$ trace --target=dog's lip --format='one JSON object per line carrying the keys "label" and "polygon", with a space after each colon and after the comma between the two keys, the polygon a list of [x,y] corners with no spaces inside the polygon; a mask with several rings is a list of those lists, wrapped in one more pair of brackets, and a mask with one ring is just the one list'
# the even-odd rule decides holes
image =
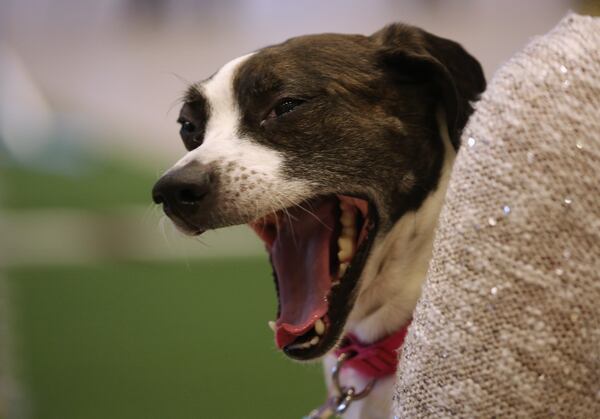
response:
{"label": "dog's lip", "polygon": [[187,235],[194,236],[198,236],[202,234],[208,230],[202,229],[193,224],[182,217],[174,211],[168,206],[164,206],[163,210],[167,216],[171,219],[178,230]]}

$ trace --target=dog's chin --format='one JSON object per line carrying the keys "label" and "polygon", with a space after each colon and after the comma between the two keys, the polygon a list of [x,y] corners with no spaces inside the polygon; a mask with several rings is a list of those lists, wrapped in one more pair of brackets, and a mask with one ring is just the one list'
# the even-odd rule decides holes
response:
{"label": "dog's chin", "polygon": [[179,221],[175,221],[172,217],[173,224],[179,232],[185,235],[190,236],[198,236],[204,233],[206,230],[198,228],[192,225]]}
{"label": "dog's chin", "polygon": [[297,360],[311,360],[326,354],[339,342],[347,319],[355,301],[361,275],[377,232],[377,213],[374,205],[364,198],[348,195],[331,195],[317,197],[303,202],[296,206],[278,211],[249,224],[265,243],[273,269],[278,301],[277,319],[273,326],[276,344],[287,356]]}

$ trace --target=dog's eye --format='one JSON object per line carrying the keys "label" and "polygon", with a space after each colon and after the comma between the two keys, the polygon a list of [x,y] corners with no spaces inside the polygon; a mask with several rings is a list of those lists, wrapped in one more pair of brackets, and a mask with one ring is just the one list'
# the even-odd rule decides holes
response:
{"label": "dog's eye", "polygon": [[203,130],[199,130],[197,126],[191,122],[181,118],[177,122],[181,125],[180,132],[180,136],[184,143],[185,147],[189,150],[195,149],[202,144],[203,140]]}
{"label": "dog's eye", "polygon": [[187,133],[189,134],[194,132],[196,128],[191,122],[183,120],[183,121],[180,122],[181,126],[181,133]]}
{"label": "dog's eye", "polygon": [[303,101],[299,99],[288,98],[284,98],[278,102],[269,115],[269,117],[279,117],[294,110],[297,106],[303,103]]}

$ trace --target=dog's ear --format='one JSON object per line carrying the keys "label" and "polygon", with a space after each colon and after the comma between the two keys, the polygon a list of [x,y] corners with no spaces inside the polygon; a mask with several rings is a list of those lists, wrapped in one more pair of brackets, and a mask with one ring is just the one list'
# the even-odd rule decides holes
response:
{"label": "dog's ear", "polygon": [[432,81],[438,86],[442,102],[445,109],[450,138],[457,150],[460,142],[460,135],[473,109],[470,102],[476,100],[481,92],[485,89],[486,83],[481,66],[477,60],[464,50],[462,46],[453,41],[435,36],[421,29],[412,26],[401,24],[393,24],[385,27],[372,35],[371,39],[376,43],[378,49],[377,56],[381,64],[394,73],[397,80],[404,82],[419,81]]}

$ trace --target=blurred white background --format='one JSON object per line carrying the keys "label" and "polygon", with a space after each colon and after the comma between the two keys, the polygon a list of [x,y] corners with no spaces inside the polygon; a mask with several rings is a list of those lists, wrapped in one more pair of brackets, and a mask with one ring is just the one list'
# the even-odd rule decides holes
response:
{"label": "blurred white background", "polygon": [[577,6],[576,2],[565,0],[460,0],[450,1],[428,0],[376,0],[372,1],[334,0],[277,1],[273,0],[107,0],[89,1],[67,0],[3,0],[0,4],[0,87],[0,137],[17,151],[28,150],[21,139],[23,130],[34,132],[58,125],[69,132],[91,131],[95,135],[72,135],[81,141],[98,138],[98,147],[117,147],[160,163],[160,170],[184,151],[177,137],[176,120],[178,109],[177,101],[186,84],[209,76],[228,60],[252,50],[302,34],[324,32],[338,32],[370,34],[388,23],[402,21],[420,26],[436,34],[457,40],[481,61],[489,78],[497,68],[532,37],[546,32],[570,9]]}

